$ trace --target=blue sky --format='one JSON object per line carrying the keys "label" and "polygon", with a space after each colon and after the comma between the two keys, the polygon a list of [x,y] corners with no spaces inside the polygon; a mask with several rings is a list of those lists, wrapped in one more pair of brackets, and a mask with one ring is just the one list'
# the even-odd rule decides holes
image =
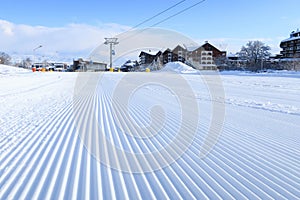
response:
{"label": "blue sky", "polygon": [[[65,41],[52,48],[48,47],[48,52],[68,52],[72,53],[70,45],[74,45],[74,39],[80,44],[72,51],[85,54],[95,48],[101,43],[105,34],[109,36],[119,33],[132,27],[146,19],[175,4],[181,0],[174,0],[160,1],[156,0],[148,1],[141,0],[121,1],[116,0],[112,1],[87,0],[83,1],[45,0],[38,1],[34,0],[8,0],[1,2],[0,13],[0,35],[2,39],[0,42],[0,51],[19,52],[19,53],[29,51],[35,44],[42,43],[58,38]],[[250,40],[260,40],[272,47],[272,53],[279,53],[280,50],[279,45],[280,41],[288,37],[291,31],[295,30],[300,27],[300,16],[298,11],[300,4],[299,0],[286,0],[282,1],[272,0],[229,0],[225,1],[219,0],[207,0],[199,5],[169,20],[158,25],[158,27],[174,30],[179,32],[195,40],[200,44],[207,40],[216,46],[224,50],[231,52],[239,51],[241,46]],[[186,0],[175,8],[141,26],[141,28],[150,26],[183,9],[198,2],[197,0]],[[28,36],[30,31],[35,32],[36,37]],[[36,41],[29,42],[25,41],[31,39]],[[61,35],[65,34],[65,40]],[[60,36],[53,36],[58,33]],[[66,43],[64,47],[62,43]],[[47,51],[45,47],[43,51]]]}

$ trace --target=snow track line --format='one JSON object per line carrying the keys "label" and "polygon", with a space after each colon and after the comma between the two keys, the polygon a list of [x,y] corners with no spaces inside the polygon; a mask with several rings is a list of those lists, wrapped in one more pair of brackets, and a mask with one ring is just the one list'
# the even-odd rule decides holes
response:
{"label": "snow track line", "polygon": [[[24,151],[28,154],[25,156],[21,154],[23,153],[21,153],[17,156],[14,158],[14,162],[19,162],[17,163],[23,162],[24,164],[24,162],[29,164],[29,166],[32,166],[38,162],[38,159],[46,159],[42,155],[48,151],[49,153],[50,148],[48,145],[47,147],[45,142],[42,144],[38,142],[40,138],[40,134],[43,134],[43,131],[49,127],[47,126],[52,126],[54,129],[55,124],[48,121],[42,127],[37,130],[36,134],[31,134],[35,136],[34,138],[29,138],[31,139],[30,143],[25,144],[30,149],[28,152]],[[28,167],[24,170],[21,171],[22,167],[20,167],[14,172],[13,177],[9,177],[10,181],[16,180],[16,178],[24,177],[23,178],[30,176],[29,171],[30,170],[34,169],[29,167]],[[53,136],[58,137],[58,134],[52,134],[47,143],[53,141],[52,138]],[[55,119],[59,119],[59,115],[60,116],[67,113],[63,112],[64,113],[57,112],[57,118]],[[6,176],[5,175],[0,178],[0,184],[3,180]],[[12,186],[13,184],[5,182],[7,186]],[[16,163],[11,163],[11,165],[16,166],[20,165]],[[23,151],[24,146],[19,146],[22,148],[19,150]],[[71,108],[71,106],[65,108],[68,109],[68,112]],[[24,183],[26,182],[20,181],[17,182],[25,184]],[[44,151],[43,149],[47,148],[46,152],[42,152]],[[21,174],[22,172],[22,176],[18,176],[18,174]],[[44,147],[41,150],[41,145]],[[37,173],[40,170],[36,170]],[[27,171],[28,175],[25,175]],[[45,154],[48,155],[50,154]]]}
{"label": "snow track line", "polygon": [[[283,168],[292,161],[294,163],[289,167],[295,167],[295,171],[293,172],[300,174],[298,169],[295,165],[295,163],[298,163],[300,167],[300,165],[299,156],[300,152],[299,150],[294,148],[292,150],[291,147],[284,144],[276,139],[268,137],[263,137],[261,134],[248,131],[249,130],[244,130],[240,127],[235,124],[229,123],[231,124],[227,124],[234,129],[234,131],[235,135],[232,135],[232,137],[241,136],[241,132],[244,133],[244,137],[239,139],[244,142],[243,143],[247,148],[247,143],[251,142],[251,145],[255,145],[255,148],[261,150],[260,152],[266,152],[266,151],[271,155],[267,158],[264,154],[260,153],[265,159],[270,160],[270,158],[272,158],[272,162],[271,160],[270,163],[274,162],[274,160],[283,160],[284,165],[279,168]],[[272,154],[274,149],[278,151],[276,155]],[[252,141],[248,141],[250,136],[253,141],[253,138],[256,142]],[[286,154],[288,151],[289,158],[290,159],[286,158]],[[261,130],[259,131],[263,132],[266,130]],[[298,155],[298,157],[296,156],[294,155]],[[269,148],[264,148],[267,147]]]}
{"label": "snow track line", "polygon": [[[139,146],[139,144],[135,144],[134,146],[142,148],[142,147],[148,149],[148,146],[144,143],[140,144]],[[173,178],[175,174],[175,178],[177,176],[173,171]],[[186,187],[185,184],[181,183],[183,187]],[[119,134],[121,133],[117,134],[118,135],[123,135],[124,133]],[[113,101],[115,102],[111,102],[113,103],[117,103],[117,101]],[[139,152],[143,152],[143,150],[139,150]],[[166,179],[168,176],[164,175]],[[178,181],[181,181],[179,180],[181,179],[177,178]],[[178,191],[175,189],[174,187],[174,191]],[[170,183],[171,183],[169,180],[167,181]],[[186,190],[187,191],[188,191],[187,187]],[[193,195],[191,194],[190,194],[191,196]],[[174,195],[173,198],[175,198]],[[144,146],[141,146],[142,145]]]}
{"label": "snow track line", "polygon": [[[289,185],[288,183],[283,181],[272,174],[270,174],[270,171],[274,171],[273,173],[278,173],[277,170],[281,171],[283,172],[276,175],[280,176],[278,175],[283,175],[284,171],[280,168],[278,168],[275,172],[274,170],[274,169],[269,167],[269,165],[273,165],[271,162],[268,166],[264,164],[265,160],[261,160],[262,163],[256,164],[254,163],[257,163],[257,160],[252,160],[254,162],[249,162],[249,158],[251,160],[251,157],[247,156],[247,160],[241,155],[248,155],[250,154],[245,152],[250,152],[243,149],[240,149],[239,154],[236,153],[236,149],[234,152],[232,149],[233,144],[229,144],[225,143],[226,144],[222,144],[222,148],[228,148],[228,152],[232,153],[227,155],[232,155],[231,157],[236,160],[235,164],[241,162],[243,165],[243,169],[247,168],[258,174],[260,174],[259,177],[265,177],[260,172],[260,171],[264,172],[265,175],[271,176],[271,179],[266,177],[266,180],[272,180],[270,183],[274,184],[274,186],[280,186],[274,182],[275,179],[278,184],[278,181],[281,182],[280,185],[285,185],[295,192],[297,193],[297,188],[295,188],[294,184],[295,184],[299,185],[300,184],[294,181],[295,177],[293,179],[289,179],[287,175],[285,177],[294,183],[293,185]],[[286,191],[286,194],[292,193],[290,191]],[[239,156],[240,156],[240,160],[235,159]],[[249,165],[248,167],[247,165],[246,167],[245,163],[249,163]],[[277,187],[278,188],[282,188],[284,191],[285,189],[281,187]],[[223,152],[227,154],[227,151]],[[258,156],[257,159],[261,159]],[[266,169],[270,169],[267,172]],[[244,160],[244,162],[240,161]],[[249,166],[253,166],[250,168]],[[235,155],[235,157],[232,156]],[[230,137],[233,138],[235,137]]]}
{"label": "snow track line", "polygon": [[[44,123],[44,119],[39,118],[35,119],[32,119],[36,122],[30,122],[31,124],[21,124],[21,127],[18,122],[22,120],[22,117],[17,117],[19,118],[15,118],[14,122],[9,126],[13,127],[17,127],[13,129],[12,128],[8,128],[10,131],[6,133],[7,136],[2,138],[2,139],[0,142],[0,147],[1,151],[3,151],[8,148],[14,148],[15,144],[11,144],[11,142],[18,143],[16,142],[20,142],[20,140],[24,140],[28,135],[33,133],[34,131],[35,133],[35,129],[39,128],[40,125]],[[52,118],[55,113],[54,114],[53,111],[47,116],[50,118]],[[14,140],[15,136],[16,137],[20,138],[18,140]],[[45,109],[45,111],[48,107],[48,106],[45,108],[41,108],[41,110]],[[62,107],[66,105],[62,105],[58,110],[62,108]],[[32,123],[36,124],[37,125],[33,125]]]}
{"label": "snow track line", "polygon": [[[173,176],[171,174],[171,176],[171,177],[175,177],[174,176],[175,175],[176,177],[176,173],[173,172]],[[169,177],[170,177],[170,176],[169,176],[163,175],[166,177],[164,178]],[[183,184],[184,187],[186,184]],[[188,177],[186,173],[185,176],[187,176]],[[178,178],[178,180],[182,180],[180,179]],[[182,170],[181,170],[182,172],[184,171]],[[106,102],[109,100],[105,101]],[[145,147],[147,148],[146,145]],[[120,135],[119,133],[118,135]],[[162,139],[161,141],[163,141]],[[137,144],[136,146],[138,146]],[[172,169],[171,167],[170,169]],[[191,178],[190,180],[192,180]],[[109,112],[108,111],[108,113],[109,113]],[[121,133],[121,135],[122,135],[122,134]],[[144,143],[144,145],[145,145],[145,144]],[[173,181],[174,181],[174,180],[173,179]],[[195,183],[195,185],[196,185],[196,184]]]}
{"label": "snow track line", "polygon": [[[11,160],[15,160],[16,162],[16,155],[20,155],[18,156],[21,157],[20,154],[23,149],[23,146],[28,146],[28,144],[36,143],[35,145],[37,145],[37,143],[36,142],[40,140],[40,143],[43,143],[43,138],[39,137],[45,135],[45,133],[46,131],[47,133],[47,126],[52,122],[48,121],[47,121],[43,123],[30,133],[25,135],[25,136],[21,142],[20,140],[20,144],[22,145],[19,145],[14,149],[12,154],[8,154],[7,156],[9,157],[4,157],[5,161],[0,160],[2,163],[2,165],[9,162]],[[54,118],[60,115],[59,111],[58,113],[57,111],[52,117]],[[41,135],[35,134],[34,133],[37,132],[41,132]],[[33,142],[29,140],[34,140],[34,142]],[[46,135],[50,135],[48,134],[46,134]],[[46,128],[45,126],[46,124]],[[28,147],[27,148],[28,150]]]}
{"label": "snow track line", "polygon": [[[236,158],[240,157],[241,160],[244,160],[243,164],[246,160],[240,154],[245,155],[245,156],[250,154],[245,152],[250,152],[248,151],[240,150],[239,155],[235,148],[235,151],[229,150],[234,146],[243,144],[241,143],[238,144],[234,142],[234,138],[236,138],[236,135],[231,135],[233,136],[229,137],[231,141],[231,143],[226,142],[224,141],[220,141],[218,146],[222,146],[222,151],[223,153],[218,153],[218,158],[224,157],[222,155],[226,154],[229,155],[233,154],[236,161],[235,163],[239,163],[240,161],[237,159]],[[269,165],[264,165],[264,163],[261,167],[261,165],[254,165],[254,167],[252,168],[247,168],[253,170],[257,167],[258,167],[258,169],[265,171],[268,175],[269,173],[270,172],[263,169],[268,168],[272,171],[274,170],[271,167],[270,169]],[[293,179],[289,179],[289,178],[287,173],[286,178],[295,183],[292,185],[296,184],[299,185],[295,179],[296,178],[297,180],[297,177],[293,177]],[[293,191],[297,193],[297,191],[296,186],[288,185]],[[284,170],[283,170],[279,168],[277,170],[281,171],[283,173],[281,174],[276,171],[275,171],[277,174],[279,176],[284,174]],[[286,183],[278,179],[281,183],[281,184],[285,185]],[[228,151],[225,151],[224,150],[224,149],[228,149],[231,154],[228,154]],[[218,149],[215,149],[214,152],[218,152]],[[227,136],[227,130],[224,130],[225,132],[226,134]],[[248,149],[249,144],[248,147],[245,143],[245,145]],[[214,153],[213,152],[211,156],[213,156]],[[273,165],[271,161],[270,164],[271,165]],[[244,167],[240,168],[242,169],[246,168]],[[295,170],[294,174],[296,173],[297,175],[296,171]],[[272,177],[274,178],[277,179],[276,177]],[[250,149],[248,150],[252,150],[254,149]],[[291,192],[287,192],[287,194],[289,193]],[[224,126],[227,127],[227,125]],[[274,183],[276,186],[275,182]]]}
{"label": "snow track line", "polygon": [[[109,119],[108,115],[106,118],[107,119]],[[104,111],[104,113],[109,113],[105,111]],[[112,132],[110,129],[109,132]],[[108,106],[103,107],[106,108]],[[105,100],[104,102],[106,102]]]}
{"label": "snow track line", "polygon": [[[98,95],[96,101],[100,103],[96,103],[95,107],[96,112],[95,115],[97,119],[97,121],[101,124],[103,124],[103,112],[104,108],[102,106],[103,102],[100,98],[99,100],[99,96]],[[128,175],[130,178],[131,185],[132,185],[134,189],[135,195],[138,199],[142,199],[142,197],[138,189],[138,187],[136,183],[136,181],[134,181],[134,178],[132,174],[128,174]],[[121,183],[122,183],[122,187],[123,187],[127,184],[125,184],[125,179],[124,175],[123,178],[120,171],[120,174],[119,174],[122,178]],[[123,188],[123,191],[127,192],[126,193],[125,195],[128,199],[129,197],[129,192],[127,188]],[[96,128],[100,129],[100,130],[104,131],[104,127],[99,127],[98,123]],[[96,137],[96,141],[97,140],[100,138]],[[121,143],[120,141],[117,142]],[[99,150],[100,149],[96,150],[99,151]],[[126,163],[127,165],[129,164],[127,163]]]}
{"label": "snow track line", "polygon": [[[112,116],[108,116],[107,113],[109,113],[109,111],[107,112],[106,108],[107,109],[110,109],[110,102],[111,102],[106,95],[101,96],[104,98],[102,102],[104,102],[103,107],[103,111],[105,114],[105,119],[101,119],[105,122],[104,120],[107,120],[108,118],[112,118]],[[145,185],[146,183],[147,187],[147,188],[149,195],[151,195],[152,198],[156,198],[154,193],[150,190],[149,189],[151,188],[147,181],[145,176],[143,174],[141,177]],[[160,186],[161,191],[165,193],[163,198],[168,197],[168,196],[163,189],[163,188],[158,180],[157,182]],[[124,143],[126,141],[127,146],[129,147],[132,152],[132,144],[130,144],[130,142],[126,140],[124,141],[123,139]],[[110,140],[113,141],[112,137],[111,133],[112,134],[110,127],[108,130],[110,136]],[[137,145],[134,147],[138,147]],[[112,119],[109,120],[113,121]],[[159,179],[154,178],[157,180]],[[113,123],[114,122],[110,123],[113,124]]]}

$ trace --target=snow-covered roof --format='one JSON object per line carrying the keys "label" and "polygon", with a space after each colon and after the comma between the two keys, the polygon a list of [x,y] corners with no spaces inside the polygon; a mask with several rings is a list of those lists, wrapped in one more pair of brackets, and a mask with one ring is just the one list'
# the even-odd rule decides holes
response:
{"label": "snow-covered roof", "polygon": [[163,48],[160,50],[162,53],[166,51],[172,51],[170,48],[166,47],[164,48]]}
{"label": "snow-covered roof", "polygon": [[235,54],[231,52],[228,54],[227,53],[227,57],[239,57],[239,55],[237,54]]}
{"label": "snow-covered roof", "polygon": [[280,61],[289,61],[290,62],[295,61],[299,62],[300,60],[300,58],[281,58]]}
{"label": "snow-covered roof", "polygon": [[298,28],[297,31],[293,31],[290,35],[290,38],[288,38],[282,41],[282,42],[286,42],[294,40],[296,40],[300,39],[300,31]]}
{"label": "snow-covered roof", "polygon": [[158,54],[160,51],[158,50],[151,50],[145,51],[145,50],[141,52],[143,52],[150,55],[154,55],[153,56]]}
{"label": "snow-covered roof", "polygon": [[300,38],[300,36],[296,37],[291,37],[281,41],[282,42],[286,42],[295,40],[299,40]]}
{"label": "snow-covered roof", "polygon": [[202,47],[203,46],[187,46],[186,49],[191,52],[196,50]]}

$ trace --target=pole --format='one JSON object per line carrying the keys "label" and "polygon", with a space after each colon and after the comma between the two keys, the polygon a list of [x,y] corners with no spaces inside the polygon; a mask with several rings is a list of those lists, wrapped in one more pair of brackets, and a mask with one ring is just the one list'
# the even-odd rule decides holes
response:
{"label": "pole", "polygon": [[[37,60],[36,59],[36,50],[42,47],[42,45],[39,45],[39,46],[33,49],[34,55],[34,60]],[[32,61],[34,62],[36,61]]]}
{"label": "pole", "polygon": [[110,68],[112,68],[112,49],[113,45],[114,44],[110,43]]}
{"label": "pole", "polygon": [[110,46],[110,50],[109,55],[110,53],[110,62],[109,67],[110,65],[110,70],[112,70],[112,55],[113,45],[119,44],[119,42],[117,42],[118,38],[105,38],[105,40],[106,40],[104,44],[105,44]]}

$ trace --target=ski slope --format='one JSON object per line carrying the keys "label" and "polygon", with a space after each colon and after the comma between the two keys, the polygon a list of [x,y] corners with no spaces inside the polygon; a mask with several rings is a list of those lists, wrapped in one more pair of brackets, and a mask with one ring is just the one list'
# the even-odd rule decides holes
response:
{"label": "ski slope", "polygon": [[[63,73],[55,72],[49,73],[33,72],[7,66],[0,65],[0,199],[191,199],[300,199],[300,78],[284,74],[280,76],[249,74],[225,73],[220,76],[225,95],[213,94],[209,85],[215,84],[216,74],[195,72],[182,66],[184,70],[181,74],[179,64],[174,64],[175,75],[170,66],[162,72],[152,73]],[[209,136],[209,130],[214,121],[213,110],[215,103],[224,106],[225,112],[221,131],[218,135],[216,142],[205,157],[199,156],[204,143]],[[196,130],[189,144],[177,155],[167,152],[171,159],[167,161],[157,156],[146,157],[164,149],[177,138],[176,131],[180,129],[188,135],[192,127]],[[138,156],[128,161],[116,153],[120,149]],[[108,142],[101,143],[101,138],[118,147],[115,153],[110,151]],[[186,81],[193,94],[185,93],[185,89],[180,81]],[[194,127],[192,117],[196,114],[198,126]],[[139,80],[153,80],[148,85]],[[190,107],[194,101],[199,108]],[[179,104],[188,102],[187,106]],[[190,139],[182,137],[182,141]],[[134,89],[136,82],[139,87]],[[154,129],[147,129],[148,125]]]}

